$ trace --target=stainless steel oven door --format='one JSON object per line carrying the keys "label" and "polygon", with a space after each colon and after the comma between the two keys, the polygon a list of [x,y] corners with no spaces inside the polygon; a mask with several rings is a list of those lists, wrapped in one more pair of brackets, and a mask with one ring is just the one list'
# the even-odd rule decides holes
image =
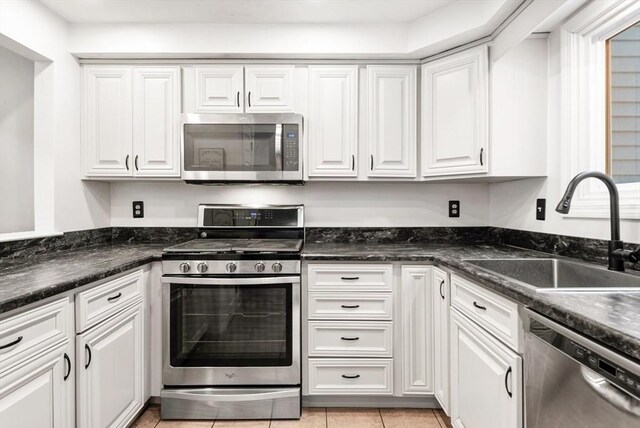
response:
{"label": "stainless steel oven door", "polygon": [[175,277],[163,276],[163,385],[168,386],[281,385],[300,385],[300,276],[280,276],[231,278]]}
{"label": "stainless steel oven door", "polygon": [[302,116],[297,114],[187,114],[182,116],[182,178],[191,181],[301,181],[303,177],[302,172]]}

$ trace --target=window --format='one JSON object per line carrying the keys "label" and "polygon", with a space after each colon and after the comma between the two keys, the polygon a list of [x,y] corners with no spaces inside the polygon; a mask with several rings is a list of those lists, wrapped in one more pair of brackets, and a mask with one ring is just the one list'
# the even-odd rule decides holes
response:
{"label": "window", "polygon": [[607,56],[607,153],[607,159],[606,172],[619,184],[640,182],[640,21],[607,40],[606,48]]}
{"label": "window", "polygon": [[[620,200],[620,215],[622,219],[640,219],[640,116],[639,110],[640,90],[640,55],[632,55],[634,43],[629,38],[638,38],[640,13],[637,0],[611,0],[590,2],[560,26],[558,42],[560,47],[560,142],[561,154],[560,161],[562,182],[567,183],[578,173],[591,170],[602,171],[611,174],[617,183]],[[579,187],[574,195],[570,217],[609,218],[609,193],[599,180],[590,180]]]}

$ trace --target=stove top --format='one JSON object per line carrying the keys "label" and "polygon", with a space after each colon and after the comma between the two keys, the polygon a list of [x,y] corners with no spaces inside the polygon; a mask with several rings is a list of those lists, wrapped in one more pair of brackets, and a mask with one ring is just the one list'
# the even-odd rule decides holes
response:
{"label": "stove top", "polygon": [[196,253],[200,254],[213,253],[217,254],[224,253],[242,253],[246,254],[257,253],[300,253],[303,243],[303,239],[221,239],[209,238],[207,239],[196,239],[166,248],[163,252],[172,254],[179,253]]}

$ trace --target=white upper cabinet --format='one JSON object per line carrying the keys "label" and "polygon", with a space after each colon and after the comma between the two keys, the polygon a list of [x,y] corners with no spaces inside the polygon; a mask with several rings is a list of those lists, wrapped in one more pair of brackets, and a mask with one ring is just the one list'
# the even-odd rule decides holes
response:
{"label": "white upper cabinet", "polygon": [[198,66],[194,67],[193,86],[194,93],[185,92],[192,98],[189,101],[185,96],[185,105],[187,112],[202,113],[242,113],[244,110],[244,103],[243,66],[239,65],[216,65],[214,66]]}
{"label": "white upper cabinet", "polygon": [[180,171],[180,71],[179,67],[136,67],[133,71],[133,162],[134,176],[155,176],[180,177]]}
{"label": "white upper cabinet", "polygon": [[402,345],[403,359],[402,363],[403,381],[403,394],[428,394],[433,393],[433,372],[432,359],[433,351],[432,328],[433,323],[432,304],[432,267],[426,266],[403,266],[401,287],[402,299]]}
{"label": "white upper cabinet", "polygon": [[447,175],[487,173],[488,166],[488,51],[486,46],[481,46],[422,65],[422,177]]}
{"label": "white upper cabinet", "polygon": [[84,102],[82,114],[84,176],[88,178],[133,177],[180,177],[180,130],[179,126],[180,102],[180,68],[176,66],[149,67],[145,66],[84,66]]}
{"label": "white upper cabinet", "polygon": [[416,118],[417,114],[416,105],[416,67],[412,65],[367,65],[368,93],[369,162],[368,177],[416,177],[416,169],[417,145],[416,138],[417,131]]}
{"label": "white upper cabinet", "polygon": [[83,117],[82,121],[84,170],[86,176],[133,176],[132,160],[132,72],[131,67],[113,66],[86,66],[84,72],[84,82]]}
{"label": "white upper cabinet", "polygon": [[452,308],[451,315],[451,424],[457,428],[487,427],[498,428],[519,428],[523,427],[522,406],[522,358],[477,326],[465,316]]}
{"label": "white upper cabinet", "polygon": [[245,109],[247,113],[262,112],[293,112],[293,78],[294,66],[266,66],[246,66],[245,71],[246,95],[246,105]]}
{"label": "white upper cabinet", "polygon": [[308,172],[309,177],[357,177],[358,102],[358,66],[322,66],[309,66],[309,113],[307,123]]}

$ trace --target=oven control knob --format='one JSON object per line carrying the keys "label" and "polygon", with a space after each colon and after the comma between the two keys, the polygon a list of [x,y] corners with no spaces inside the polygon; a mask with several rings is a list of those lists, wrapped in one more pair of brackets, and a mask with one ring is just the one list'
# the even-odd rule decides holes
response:
{"label": "oven control knob", "polygon": [[279,273],[282,271],[283,267],[281,263],[279,262],[275,262],[272,266],[272,268],[273,272],[278,273]]}
{"label": "oven control knob", "polygon": [[188,263],[184,262],[179,265],[179,269],[181,273],[185,273],[189,272],[190,268],[190,266]]}
{"label": "oven control knob", "polygon": [[237,268],[237,265],[233,262],[229,262],[231,263],[227,263],[226,268],[227,272],[231,273],[236,272]]}
{"label": "oven control knob", "polygon": [[207,272],[208,268],[208,266],[206,263],[202,262],[197,264],[197,269],[199,273],[203,273]]}
{"label": "oven control knob", "polygon": [[262,262],[257,262],[254,267],[257,272],[264,272],[265,268],[265,264]]}

